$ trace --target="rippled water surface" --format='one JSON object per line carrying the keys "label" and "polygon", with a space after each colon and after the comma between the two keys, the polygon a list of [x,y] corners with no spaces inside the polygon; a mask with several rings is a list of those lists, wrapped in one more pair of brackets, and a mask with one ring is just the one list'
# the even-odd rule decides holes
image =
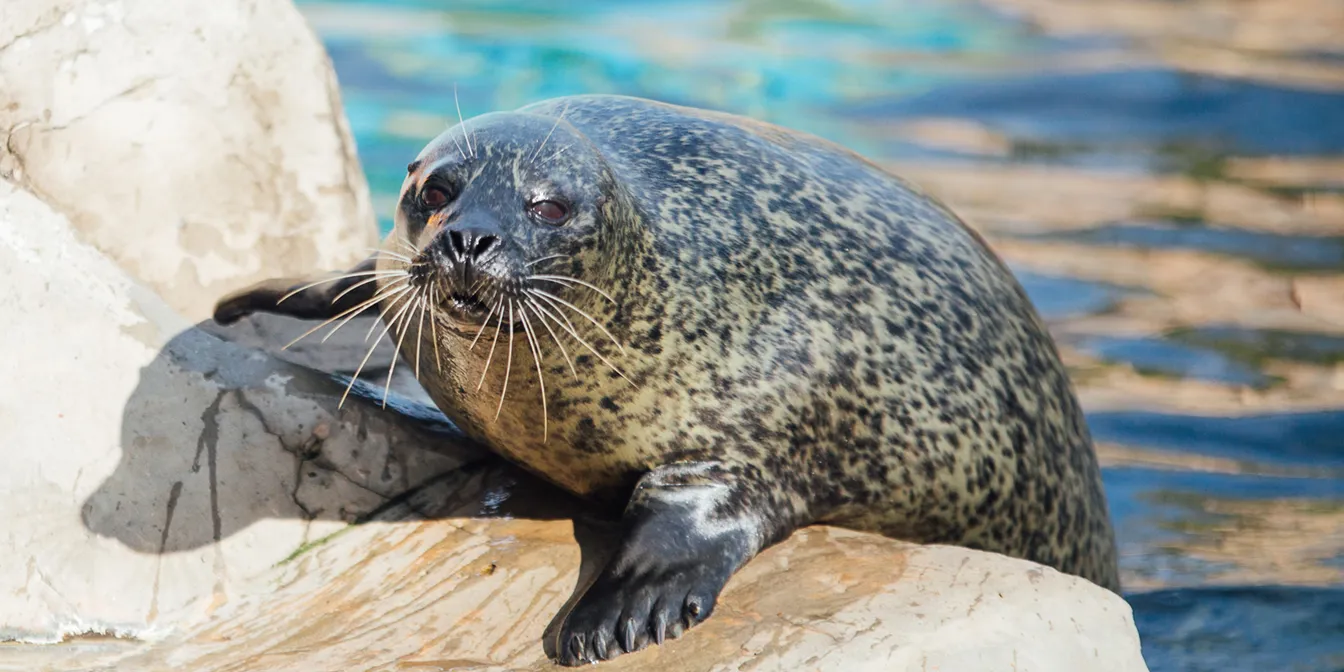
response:
{"label": "rippled water surface", "polygon": [[576,92],[622,93],[742,113],[832,138],[892,167],[947,201],[987,236],[1015,270],[1053,328],[1091,417],[1121,546],[1123,576],[1152,670],[1344,670],[1344,39],[1344,7],[1332,0],[1096,0],[995,0],[988,5],[928,0],[707,0],[603,2],[394,0],[300,3],[332,53],[360,153],[386,228],[406,162],[455,119],[454,86],[467,116]]}

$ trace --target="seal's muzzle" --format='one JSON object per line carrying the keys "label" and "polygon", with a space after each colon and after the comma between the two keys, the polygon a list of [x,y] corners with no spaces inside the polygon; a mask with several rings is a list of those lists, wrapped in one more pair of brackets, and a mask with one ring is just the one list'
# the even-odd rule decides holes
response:
{"label": "seal's muzzle", "polygon": [[521,286],[520,275],[525,267],[516,259],[518,252],[497,227],[478,222],[444,227],[434,236],[419,257],[424,262],[422,282],[437,282],[442,305],[456,318],[474,324],[479,323],[493,306],[506,299],[515,298]]}

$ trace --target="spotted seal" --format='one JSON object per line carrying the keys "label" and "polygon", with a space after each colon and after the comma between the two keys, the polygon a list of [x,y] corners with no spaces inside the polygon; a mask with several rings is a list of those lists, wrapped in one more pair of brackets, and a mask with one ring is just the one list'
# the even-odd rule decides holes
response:
{"label": "spotted seal", "polygon": [[805,524],[826,523],[919,542],[955,544],[1033,560],[1118,591],[1114,537],[1089,431],[1054,344],[1018,281],[979,236],[942,205],[865,159],[825,140],[736,116],[626,97],[578,95],[468,119],[433,140],[410,165],[384,249],[351,272],[309,282],[274,280],[224,298],[215,318],[226,323],[254,310],[342,320],[374,305],[435,404],[464,431],[507,458],[568,490],[622,512],[622,542],[560,628],[557,653],[564,664],[606,659],[674,636],[711,615],[724,582],[755,555]]}

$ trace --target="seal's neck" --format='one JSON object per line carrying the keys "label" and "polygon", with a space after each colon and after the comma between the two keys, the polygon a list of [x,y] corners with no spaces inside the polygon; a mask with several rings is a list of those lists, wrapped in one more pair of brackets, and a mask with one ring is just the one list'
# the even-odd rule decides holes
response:
{"label": "seal's neck", "polygon": [[609,325],[614,335],[625,344],[638,346],[643,331],[636,326],[644,317],[649,307],[658,304],[656,275],[659,263],[655,256],[653,232],[648,224],[648,214],[636,205],[633,197],[622,187],[618,185],[608,191],[608,195],[601,207],[603,222],[599,254],[589,255],[592,260],[591,272],[595,283],[604,287],[615,301],[616,309]]}
{"label": "seal's neck", "polygon": [[601,238],[602,253],[598,256],[593,271],[600,279],[617,292],[623,293],[642,286],[643,276],[647,273],[646,258],[653,246],[653,238],[644,212],[636,205],[632,196],[620,185],[613,185],[600,208],[603,223]]}

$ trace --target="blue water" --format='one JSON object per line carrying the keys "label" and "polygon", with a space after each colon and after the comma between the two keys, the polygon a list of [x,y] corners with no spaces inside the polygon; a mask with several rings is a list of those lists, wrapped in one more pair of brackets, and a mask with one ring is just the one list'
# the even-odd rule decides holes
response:
{"label": "blue water", "polygon": [[1132,221],[1112,224],[1088,230],[1028,236],[1023,238],[1084,242],[1092,244],[1145,249],[1177,249],[1204,251],[1245,259],[1272,269],[1303,271],[1337,270],[1344,267],[1344,236],[1298,236],[1181,222]]}
{"label": "blue water", "polygon": [[[335,1],[299,3],[331,52],[363,164],[385,229],[407,162],[429,139],[456,121],[455,97],[467,117],[567,93],[621,93],[741,113],[831,138],[876,159],[1128,171],[1245,185],[1226,169],[1233,159],[1273,156],[1286,160],[1344,156],[1344,91],[1327,85],[1303,86],[1182,71],[1151,59],[1071,72],[1064,63],[1097,50],[1139,48],[1121,35],[1053,36],[1005,14],[951,0],[580,0]],[[1251,409],[1238,413],[1191,413],[1154,406],[1150,396],[1140,410],[1090,410],[1090,421],[1099,442],[1162,458],[1153,462],[1110,461],[1103,472],[1122,551],[1124,577],[1150,669],[1344,671],[1344,408]],[[1062,339],[1104,367],[1125,367],[1155,384],[1196,383],[1220,389],[1275,392],[1292,386],[1291,370],[1344,380],[1344,337],[1296,326],[1264,328],[1214,323],[1169,325],[1144,334],[1087,333]],[[1344,274],[1344,230],[1313,236],[1210,224],[1201,214],[1114,222],[1076,231],[1016,237],[1025,244],[1060,242],[1100,248],[1205,253],[1281,276]],[[1044,272],[1013,263],[1023,284],[1051,325],[1114,314],[1126,300],[1155,292]],[[931,117],[973,125],[1004,140],[1007,152],[941,148],[892,132],[899,123]],[[1344,176],[1298,184],[1250,185],[1279,198],[1344,190]],[[1344,53],[1314,52],[1283,56],[1311,63],[1344,63]]]}

